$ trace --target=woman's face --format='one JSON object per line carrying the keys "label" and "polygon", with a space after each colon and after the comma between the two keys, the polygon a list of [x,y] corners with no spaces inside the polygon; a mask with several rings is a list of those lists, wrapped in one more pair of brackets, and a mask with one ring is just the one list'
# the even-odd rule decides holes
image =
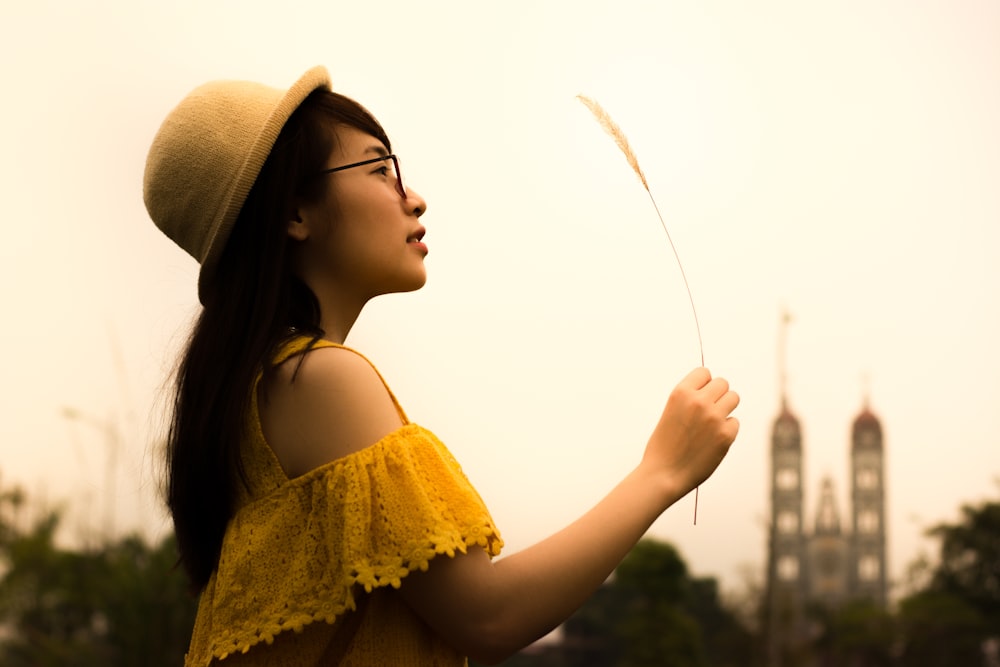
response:
{"label": "woman's face", "polygon": [[[332,289],[339,295],[365,300],[381,294],[416,290],[423,286],[427,278],[423,261],[428,249],[421,241],[425,230],[417,220],[426,209],[426,203],[415,191],[407,189],[405,200],[398,191],[392,161],[387,159],[318,176],[328,180],[326,192],[316,202],[299,206],[297,219],[290,224],[289,234],[300,241],[298,267],[302,278],[317,292]],[[330,169],[387,155],[386,149],[379,140],[355,128],[337,126],[337,145],[329,157],[325,168]]]}

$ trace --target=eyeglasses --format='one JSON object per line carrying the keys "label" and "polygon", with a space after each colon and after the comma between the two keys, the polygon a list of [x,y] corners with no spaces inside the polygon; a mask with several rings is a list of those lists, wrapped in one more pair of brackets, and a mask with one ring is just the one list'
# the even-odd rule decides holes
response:
{"label": "eyeglasses", "polygon": [[316,177],[323,175],[357,167],[372,164],[382,161],[391,160],[395,179],[395,189],[404,200],[407,198],[405,189],[403,185],[399,163],[397,156],[393,154],[389,154],[384,156],[324,170],[315,174]]}

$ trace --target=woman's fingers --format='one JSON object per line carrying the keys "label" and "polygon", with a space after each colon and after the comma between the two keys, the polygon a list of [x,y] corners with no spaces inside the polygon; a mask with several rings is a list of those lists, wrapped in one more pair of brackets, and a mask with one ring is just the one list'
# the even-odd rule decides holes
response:
{"label": "woman's fingers", "polygon": [[726,415],[728,415],[734,411],[740,402],[740,397],[735,391],[727,391],[716,401],[719,408],[723,410]]}
{"label": "woman's fingers", "polygon": [[720,398],[724,396],[729,390],[729,383],[723,378],[719,377],[715,377],[708,382],[703,389],[711,399],[714,402],[718,402]]}
{"label": "woman's fingers", "polygon": [[711,374],[707,368],[702,367],[698,367],[694,369],[678,383],[678,387],[688,387],[696,390],[701,389],[707,385],[712,378]]}

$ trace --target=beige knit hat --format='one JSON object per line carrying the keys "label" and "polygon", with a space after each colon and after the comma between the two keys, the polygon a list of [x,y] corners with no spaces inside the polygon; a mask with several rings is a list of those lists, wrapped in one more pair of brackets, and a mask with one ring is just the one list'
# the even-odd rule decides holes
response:
{"label": "beige knit hat", "polygon": [[203,302],[216,265],[243,204],[282,128],[294,111],[313,90],[331,88],[328,73],[323,67],[315,67],[307,72],[286,91],[247,81],[214,81],[196,88],[167,116],[154,139],[147,157],[143,188],[144,200],[148,213],[158,228],[200,263],[199,298]]}

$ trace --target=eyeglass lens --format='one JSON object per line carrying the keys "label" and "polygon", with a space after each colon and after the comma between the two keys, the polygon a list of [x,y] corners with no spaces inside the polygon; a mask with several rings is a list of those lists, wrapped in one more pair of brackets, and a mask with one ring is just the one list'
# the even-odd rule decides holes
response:
{"label": "eyeglass lens", "polygon": [[393,170],[396,181],[396,190],[405,201],[406,197],[406,191],[404,186],[398,157],[394,155],[390,156],[393,167]]}

